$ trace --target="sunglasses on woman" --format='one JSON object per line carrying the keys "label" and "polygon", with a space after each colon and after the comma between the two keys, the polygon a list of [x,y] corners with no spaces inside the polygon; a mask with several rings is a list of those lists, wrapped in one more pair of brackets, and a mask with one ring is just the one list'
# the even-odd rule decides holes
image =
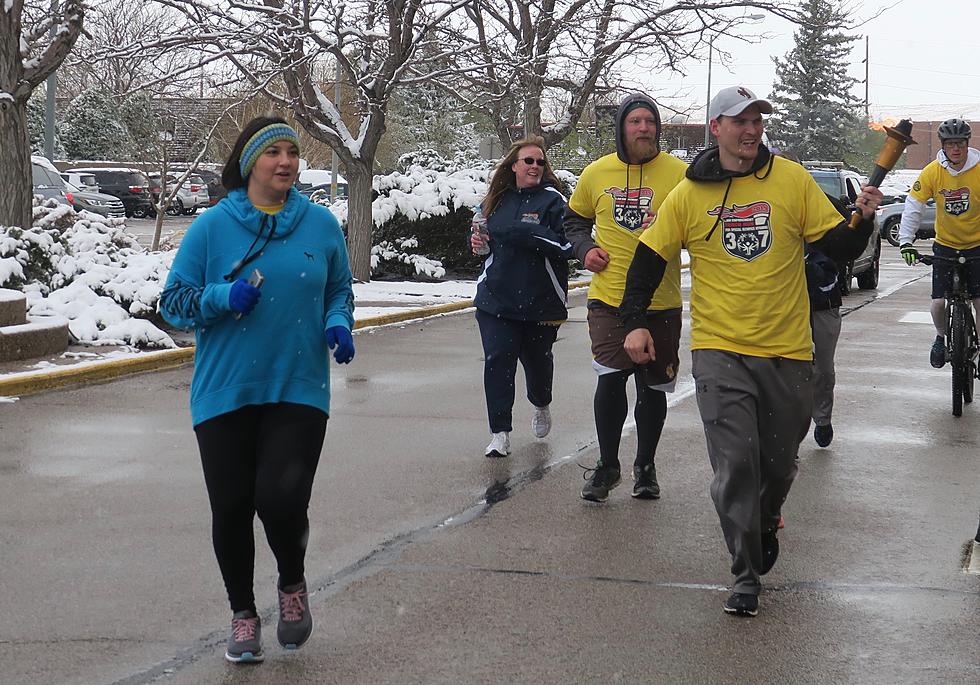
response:
{"label": "sunglasses on woman", "polygon": [[544,167],[546,164],[546,160],[542,159],[536,159],[532,157],[525,157],[521,159],[526,165],[530,166],[535,164],[540,167]]}

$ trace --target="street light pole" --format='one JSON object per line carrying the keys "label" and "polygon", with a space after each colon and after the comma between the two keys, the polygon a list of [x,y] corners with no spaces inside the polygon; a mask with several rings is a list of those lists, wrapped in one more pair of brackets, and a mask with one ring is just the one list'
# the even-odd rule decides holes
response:
{"label": "street light pole", "polygon": [[706,149],[709,144],[709,108],[711,96],[712,53],[713,49],[713,42],[716,35],[712,35],[709,39],[708,48],[708,68],[707,73],[706,106],[704,132],[704,140],[703,145]]}
{"label": "street light pole", "polygon": [[[44,142],[44,155],[52,162],[54,158],[55,124],[56,110],[57,70],[53,70],[47,79],[46,88],[46,96]],[[52,17],[56,17],[59,11],[59,0],[51,0],[51,9]],[[50,33],[52,38],[56,35],[58,26],[52,22]]]}

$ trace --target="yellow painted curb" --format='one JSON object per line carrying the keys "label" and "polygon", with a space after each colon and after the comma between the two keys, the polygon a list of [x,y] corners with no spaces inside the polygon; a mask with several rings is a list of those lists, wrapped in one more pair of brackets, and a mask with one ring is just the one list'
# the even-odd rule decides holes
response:
{"label": "yellow painted curb", "polygon": [[100,382],[135,373],[173,368],[192,362],[194,355],[194,346],[170,350],[145,353],[137,357],[110,360],[83,365],[70,366],[60,369],[14,374],[0,380],[0,396],[24,396],[72,385]]}
{"label": "yellow painted curb", "polygon": [[[191,346],[177,349],[143,353],[136,357],[69,366],[59,369],[14,374],[0,379],[0,396],[25,396],[69,386],[107,381],[129,374],[174,368],[193,362],[195,349]],[[475,306],[472,299],[457,302],[418,308],[407,311],[367,318],[355,322],[354,329],[386,325],[460,311]],[[569,285],[570,290],[589,286],[589,281],[577,281]]]}

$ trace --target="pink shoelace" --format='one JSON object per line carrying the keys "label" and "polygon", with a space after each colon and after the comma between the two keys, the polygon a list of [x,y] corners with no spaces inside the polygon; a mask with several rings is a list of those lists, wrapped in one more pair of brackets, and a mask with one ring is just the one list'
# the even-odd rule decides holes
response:
{"label": "pink shoelace", "polygon": [[290,593],[279,591],[280,607],[280,613],[281,619],[287,622],[294,622],[299,621],[303,618],[304,612],[303,598],[307,596],[306,588]]}
{"label": "pink shoelace", "polygon": [[249,618],[233,618],[232,623],[232,629],[235,642],[243,642],[251,640],[255,638],[258,621],[257,617]]}

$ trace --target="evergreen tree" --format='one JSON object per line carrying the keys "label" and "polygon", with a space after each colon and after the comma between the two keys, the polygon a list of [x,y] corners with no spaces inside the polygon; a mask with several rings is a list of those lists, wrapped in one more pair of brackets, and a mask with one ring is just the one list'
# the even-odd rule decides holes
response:
{"label": "evergreen tree", "polygon": [[29,143],[31,150],[31,154],[38,155],[43,154],[44,146],[45,122],[45,97],[42,89],[38,89],[33,92],[28,100],[27,107],[27,123]]}
{"label": "evergreen tree", "polygon": [[847,74],[851,45],[857,38],[846,34],[849,10],[828,0],[803,0],[804,22],[794,34],[795,46],[783,59],[775,58],[776,74],[772,99],[775,111],[767,125],[767,132],[777,147],[804,159],[843,160],[850,149],[853,132],[859,129],[858,102],[851,92],[857,80]]}
{"label": "evergreen tree", "polygon": [[62,142],[66,155],[71,159],[108,160],[117,159],[126,148],[128,140],[126,128],[119,120],[118,108],[114,101],[114,96],[93,90],[86,90],[74,99],[66,108],[61,128]]}

